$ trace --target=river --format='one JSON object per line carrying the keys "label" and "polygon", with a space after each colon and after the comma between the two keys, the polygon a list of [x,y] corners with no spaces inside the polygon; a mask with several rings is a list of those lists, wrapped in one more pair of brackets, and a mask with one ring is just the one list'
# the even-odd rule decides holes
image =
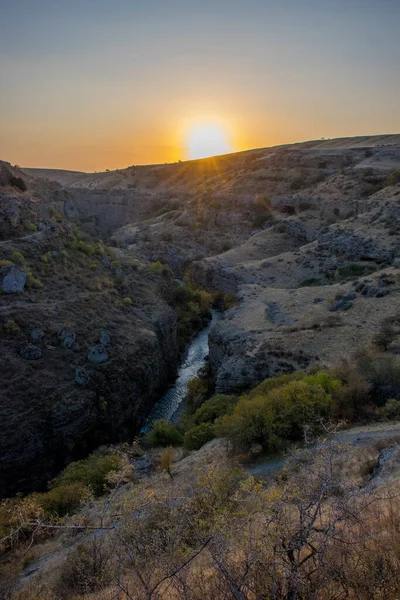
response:
{"label": "river", "polygon": [[183,403],[186,397],[188,389],[188,382],[197,376],[197,372],[206,364],[206,358],[209,352],[208,337],[212,326],[220,318],[220,314],[214,310],[212,312],[212,319],[206,328],[205,328],[193,339],[188,348],[185,358],[178,371],[178,376],[173,386],[170,387],[158,402],[154,405],[140,433],[146,433],[157,419],[165,419],[174,422],[176,422],[183,407]]}

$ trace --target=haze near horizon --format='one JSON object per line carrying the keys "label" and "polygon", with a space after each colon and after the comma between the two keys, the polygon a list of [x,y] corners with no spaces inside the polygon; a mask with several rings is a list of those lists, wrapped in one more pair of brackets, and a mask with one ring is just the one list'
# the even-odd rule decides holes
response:
{"label": "haze near horizon", "polygon": [[0,45],[0,158],[27,167],[58,168],[88,171],[122,168],[132,164],[160,163],[317,138],[400,132],[399,41],[397,29],[400,18],[400,4],[395,0],[284,0],[250,0],[246,3],[233,0],[195,2],[149,0],[143,4],[126,0],[77,2],[1,0]]}

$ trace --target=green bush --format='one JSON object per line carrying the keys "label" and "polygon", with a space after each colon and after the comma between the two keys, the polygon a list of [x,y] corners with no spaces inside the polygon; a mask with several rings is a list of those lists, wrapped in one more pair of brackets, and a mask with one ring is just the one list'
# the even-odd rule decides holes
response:
{"label": "green bush", "polygon": [[79,240],[76,244],[76,248],[83,253],[88,256],[93,256],[96,252],[96,247],[90,243]]}
{"label": "green bush", "polygon": [[52,257],[52,255],[50,251],[47,252],[41,256],[41,261],[46,264],[48,264],[50,261]]}
{"label": "green bush", "polygon": [[189,413],[195,412],[208,397],[209,393],[209,381],[206,379],[197,377],[193,379],[188,382],[187,407]]}
{"label": "green bush", "polygon": [[212,295],[205,291],[196,289],[186,283],[174,282],[174,303],[178,318],[178,327],[177,329],[179,346],[180,350],[184,350],[185,346],[191,339],[194,333],[204,328],[212,317],[210,311],[213,301]]}
{"label": "green bush", "polygon": [[213,423],[218,418],[233,412],[234,406],[237,400],[235,396],[220,394],[205,401],[196,411],[193,415],[192,420],[195,425],[199,425],[203,423]]}
{"label": "green bush", "polygon": [[303,372],[297,371],[292,373],[283,375],[273,378],[266,379],[248,393],[248,397],[262,396],[268,394],[272,390],[283,386],[293,381],[298,381],[303,379],[307,374]]}
{"label": "green bush", "polygon": [[11,261],[21,266],[25,264],[26,260],[25,257],[22,252],[14,250],[11,255]]}
{"label": "green bush", "polygon": [[214,426],[210,423],[202,423],[186,431],[184,438],[184,442],[183,442],[185,449],[190,450],[197,450],[201,448],[204,444],[211,440],[215,437]]}
{"label": "green bush", "polygon": [[273,419],[270,407],[263,397],[258,397],[248,398],[242,397],[238,402],[232,415],[226,416],[216,421],[215,426],[215,434],[218,436],[227,437],[236,449],[249,449],[253,444],[260,443],[265,450],[276,450],[280,445],[280,441],[274,433],[272,423]]}
{"label": "green bush", "polygon": [[387,186],[393,186],[400,182],[400,169],[392,169],[389,174],[385,182],[386,187]]}
{"label": "green bush", "polygon": [[46,515],[57,515],[60,517],[74,513],[81,505],[84,500],[89,497],[90,493],[89,489],[83,484],[79,482],[72,482],[57,486],[48,491],[48,492],[33,494],[33,498],[42,508]]}
{"label": "green bush", "polygon": [[123,303],[123,304],[127,305],[131,305],[132,303],[132,299],[128,296],[126,297],[124,297],[122,301]]}
{"label": "green bush", "polygon": [[183,444],[183,436],[174,424],[166,420],[156,420],[146,438],[147,443],[151,446],[175,446]]}
{"label": "green bush", "polygon": [[50,205],[48,209],[48,212],[51,218],[55,219],[57,221],[62,221],[63,217],[61,213],[60,212],[56,210],[54,206]]}
{"label": "green bush", "polygon": [[393,398],[386,401],[385,405],[379,409],[378,408],[378,413],[379,417],[383,420],[400,420],[400,400],[398,400]]}
{"label": "green bush", "polygon": [[156,261],[156,262],[151,263],[150,268],[151,272],[157,274],[157,275],[168,276],[171,274],[170,268],[165,264],[161,263],[160,261]]}
{"label": "green bush", "polygon": [[37,228],[36,224],[32,223],[28,223],[26,226],[27,230],[31,232],[33,232],[37,231],[38,228]]}
{"label": "green bush", "polygon": [[34,275],[30,272],[28,272],[27,275],[27,285],[28,287],[41,288],[43,285],[40,279]]}
{"label": "green bush", "polygon": [[90,489],[94,495],[99,496],[105,492],[108,475],[112,472],[118,471],[121,467],[121,458],[113,454],[108,454],[104,455],[99,453],[94,453],[85,459],[70,463],[55,480],[54,479],[51,485],[52,488],[57,488],[72,484],[80,484]]}
{"label": "green bush", "polygon": [[13,262],[9,260],[5,259],[0,259],[0,268],[7,266],[9,266],[13,265]]}
{"label": "green bush", "polygon": [[254,394],[240,398],[234,409],[232,414],[221,418],[216,421],[216,434],[228,437],[237,447],[248,448],[255,443],[261,444],[264,449],[270,451],[278,449],[284,440],[296,440],[302,437],[305,426],[309,427],[311,432],[317,432],[321,425],[321,420],[328,419],[333,416],[335,407],[331,394],[327,392],[339,389],[341,384],[339,380],[335,379],[327,373],[317,373],[305,377],[301,380],[293,380],[271,389],[264,395],[258,395]]}

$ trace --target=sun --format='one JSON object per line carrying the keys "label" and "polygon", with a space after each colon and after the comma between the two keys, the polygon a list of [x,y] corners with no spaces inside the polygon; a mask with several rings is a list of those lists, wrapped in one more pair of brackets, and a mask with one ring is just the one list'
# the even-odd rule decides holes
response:
{"label": "sun", "polygon": [[230,153],[232,149],[228,133],[223,125],[217,122],[203,121],[205,122],[198,122],[190,127],[187,134],[187,151],[189,160]]}

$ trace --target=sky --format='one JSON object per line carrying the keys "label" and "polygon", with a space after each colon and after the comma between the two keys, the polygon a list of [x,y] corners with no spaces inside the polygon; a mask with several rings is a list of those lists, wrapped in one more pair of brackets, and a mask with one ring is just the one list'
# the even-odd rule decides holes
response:
{"label": "sky", "polygon": [[0,0],[0,159],[26,167],[60,168],[90,171],[119,168],[135,164],[160,163],[183,160],[193,155],[191,131],[205,123],[216,123],[225,136],[231,151],[322,138],[400,132],[400,0],[26,0]]}

